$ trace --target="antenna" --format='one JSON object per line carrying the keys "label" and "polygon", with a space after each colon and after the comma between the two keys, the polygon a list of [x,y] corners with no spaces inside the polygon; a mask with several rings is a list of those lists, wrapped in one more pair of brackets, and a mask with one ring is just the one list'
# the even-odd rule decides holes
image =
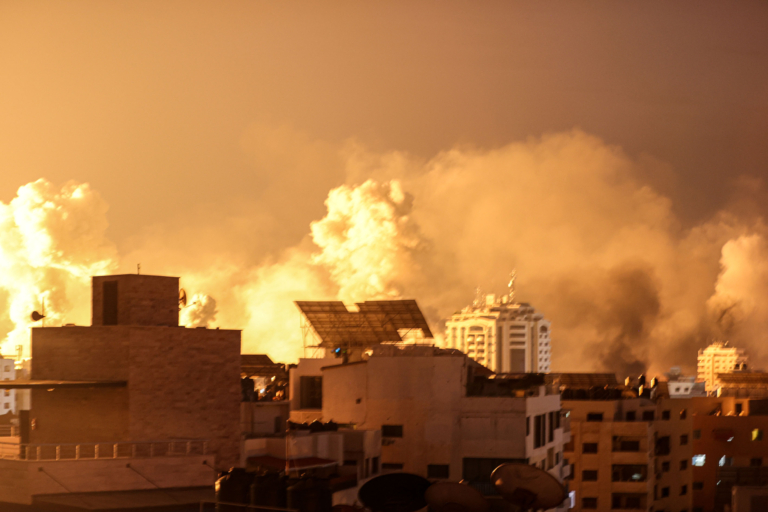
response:
{"label": "antenna", "polygon": [[425,493],[425,498],[431,511],[438,512],[486,512],[490,509],[490,504],[486,498],[476,489],[468,485],[454,482],[438,482],[431,485]]}
{"label": "antenna", "polygon": [[476,307],[481,307],[483,302],[482,291],[482,289],[478,286],[475,291],[475,298],[473,302],[473,306]]}
{"label": "antenna", "polygon": [[43,328],[45,326],[44,322],[45,316],[46,318],[45,311],[45,300],[43,297],[42,302],[42,313],[41,313],[37,311],[33,311],[30,316],[33,322],[37,322],[38,321],[43,320],[42,325]]}
{"label": "antenna", "polygon": [[491,474],[491,482],[502,497],[507,501],[518,506],[523,510],[547,509],[554,508],[561,504],[566,498],[565,490],[555,477],[540,468],[526,464],[518,463],[506,463],[497,467]]}
{"label": "antenna", "polygon": [[371,479],[362,486],[358,493],[358,500],[374,512],[414,512],[425,507],[427,503],[424,496],[431,483],[426,479],[420,476],[408,473],[389,473]]}
{"label": "antenna", "polygon": [[141,265],[139,262],[137,265],[137,275],[140,275]]}
{"label": "antenna", "polygon": [[516,268],[510,272],[509,277],[510,279],[508,285],[508,290],[509,290],[508,294],[510,303],[514,303],[515,287],[515,282],[517,275]]}

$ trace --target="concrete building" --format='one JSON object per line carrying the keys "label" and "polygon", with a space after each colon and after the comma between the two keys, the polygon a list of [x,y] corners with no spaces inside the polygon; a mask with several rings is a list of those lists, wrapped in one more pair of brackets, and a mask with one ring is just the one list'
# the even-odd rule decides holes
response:
{"label": "concrete building", "polygon": [[653,504],[655,511],[724,512],[732,503],[732,488],[737,485],[764,485],[768,480],[768,440],[764,437],[768,429],[768,402],[764,400],[744,400],[733,397],[704,397],[685,399],[660,398],[657,403],[658,418],[652,426],[654,467]]}
{"label": "concrete building", "polygon": [[[4,415],[9,413],[16,414],[16,390],[6,389],[0,393],[0,415]],[[16,376],[15,364],[14,360],[0,357],[0,380],[3,381],[15,380]]]}
{"label": "concrete building", "polygon": [[550,371],[551,354],[550,323],[528,303],[513,302],[507,294],[499,298],[491,294],[453,314],[446,324],[446,347],[460,350],[477,362],[487,367],[496,373],[517,373],[522,372],[545,373]]}
{"label": "concrete building", "polygon": [[717,388],[712,393],[719,397],[756,398],[768,398],[768,374],[755,372],[742,372],[740,373],[722,373],[716,375]]}
{"label": "concrete building", "polygon": [[215,470],[237,465],[240,460],[240,332],[231,330],[187,329],[178,325],[179,278],[139,275],[93,277],[92,325],[32,329],[32,368],[30,381],[3,381],[4,389],[24,389],[30,400],[20,408],[20,440],[0,446],[0,502],[45,506],[53,500],[63,507],[67,499],[75,510],[92,493],[145,490],[151,493],[160,488],[211,488],[216,476]]}
{"label": "concrete building", "polygon": [[578,511],[643,510],[649,510],[650,467],[649,452],[649,426],[655,417],[656,406],[650,398],[639,397],[618,384],[614,374],[556,374],[552,376],[554,385],[560,388],[562,395],[562,407],[570,422],[571,440],[564,448],[565,463],[571,466],[569,488],[572,493],[573,509]]}
{"label": "concrete building", "polygon": [[696,382],[696,377],[685,377],[679,367],[673,367],[665,374],[667,381],[663,383],[667,387],[667,391],[670,398],[688,398],[698,396],[707,396],[705,382]]}
{"label": "concrete building", "polygon": [[715,342],[705,348],[698,350],[697,381],[704,382],[707,393],[712,393],[719,387],[719,383],[717,379],[717,374],[730,373],[748,370],[748,358],[743,349],[738,349],[734,347],[728,346],[728,342]]}
{"label": "concrete building", "polygon": [[559,480],[563,480],[562,445],[570,439],[567,424],[561,419],[559,394],[550,392],[541,375],[512,375],[489,378],[488,370],[469,359],[459,351],[413,346],[408,347],[382,346],[374,348],[368,361],[322,367],[322,416],[324,420],[353,425],[357,428],[381,429],[381,466],[383,470],[402,470],[433,479],[464,480],[484,492],[491,493],[490,472],[502,462],[523,462],[536,465],[548,471]]}

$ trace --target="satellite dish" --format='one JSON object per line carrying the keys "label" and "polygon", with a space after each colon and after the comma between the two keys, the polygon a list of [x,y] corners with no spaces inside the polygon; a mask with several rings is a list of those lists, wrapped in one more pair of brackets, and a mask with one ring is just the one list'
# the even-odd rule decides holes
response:
{"label": "satellite dish", "polygon": [[363,504],[374,512],[414,512],[426,506],[425,491],[432,485],[428,480],[420,476],[408,473],[389,473],[374,478],[365,483],[358,492],[358,498]]}
{"label": "satellite dish", "polygon": [[187,296],[186,292],[183,288],[179,290],[179,303],[181,307],[185,307],[187,304]]}
{"label": "satellite dish", "polygon": [[436,512],[487,512],[490,507],[488,500],[476,489],[468,485],[452,482],[438,482],[430,486],[425,493],[425,498],[431,509]]}
{"label": "satellite dish", "polygon": [[33,311],[31,315],[31,319],[36,322],[41,320],[46,317],[45,316],[37,311]]}
{"label": "satellite dish", "polygon": [[554,508],[561,504],[566,498],[566,491],[556,478],[547,472],[534,466],[520,463],[506,463],[496,468],[491,475],[491,482],[499,493],[505,500],[518,506],[522,509],[547,509]]}

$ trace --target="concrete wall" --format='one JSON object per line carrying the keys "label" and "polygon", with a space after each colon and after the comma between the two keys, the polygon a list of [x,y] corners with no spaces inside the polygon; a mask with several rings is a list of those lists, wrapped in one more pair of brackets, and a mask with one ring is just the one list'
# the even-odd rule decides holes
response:
{"label": "concrete wall", "polygon": [[[290,410],[290,405],[287,400],[279,401],[241,402],[241,432],[247,436],[260,436],[276,434],[281,432],[285,432],[286,422],[289,418]],[[280,430],[276,431],[276,426],[280,426]]]}
{"label": "concrete wall", "polygon": [[[216,475],[203,461],[209,460],[209,456],[191,456],[189,457],[171,457],[140,459],[111,459],[68,461],[32,461],[0,460],[0,502],[31,504],[33,495],[58,494],[65,492],[94,492],[151,489],[156,488],[153,483],[162,488],[205,486],[213,485]],[[127,467],[127,463],[137,471]]]}
{"label": "concrete wall", "polygon": [[[343,360],[339,358],[328,357],[318,359],[300,358],[297,366],[289,370],[289,384],[290,420],[298,423],[309,422],[322,419],[322,409],[301,409],[300,396],[300,382],[302,376],[312,376],[319,377],[323,376],[322,367],[341,364]],[[323,399],[327,396],[323,392]]]}
{"label": "concrete wall", "polygon": [[118,294],[118,325],[178,326],[179,312],[179,278],[175,277],[128,274],[124,275],[98,276],[92,278],[92,325],[103,325],[103,282],[108,281],[116,281]]}

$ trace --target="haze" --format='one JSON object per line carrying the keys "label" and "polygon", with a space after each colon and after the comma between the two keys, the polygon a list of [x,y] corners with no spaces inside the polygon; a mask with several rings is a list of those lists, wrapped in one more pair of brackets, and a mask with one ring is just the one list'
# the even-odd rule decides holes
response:
{"label": "haze", "polygon": [[[518,267],[520,296],[553,320],[553,370],[665,370],[670,361],[692,368],[696,350],[715,338],[733,338],[764,366],[768,361],[762,326],[768,318],[768,280],[764,182],[768,159],[768,6],[763,2],[621,2],[137,2],[4,2],[0,3],[0,195],[6,277],[0,279],[8,304],[25,289],[26,299],[0,317],[1,331],[25,327],[24,318],[39,292],[56,289],[59,319],[87,322],[87,291],[80,273],[111,270],[180,275],[185,286],[200,297],[195,321],[219,325],[244,329],[245,350],[291,360],[298,356],[298,315],[291,300],[417,298],[438,330],[446,316],[471,301],[476,286],[500,292],[512,267]],[[45,235],[45,259],[19,251],[32,232]],[[72,207],[80,224],[48,221]],[[42,177],[52,184],[31,185],[24,196],[17,189]],[[88,200],[86,208],[69,199],[75,189]],[[63,273],[55,278],[39,269],[52,264]],[[35,215],[47,204],[57,205],[39,218]]]}

